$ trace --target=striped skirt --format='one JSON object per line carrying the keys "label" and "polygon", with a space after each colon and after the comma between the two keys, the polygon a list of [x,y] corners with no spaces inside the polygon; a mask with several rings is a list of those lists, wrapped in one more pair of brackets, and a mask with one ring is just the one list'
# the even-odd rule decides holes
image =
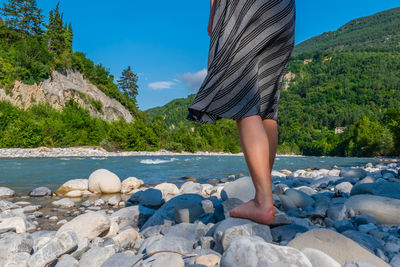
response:
{"label": "striped skirt", "polygon": [[224,118],[237,119],[259,114],[263,119],[278,120],[278,106],[282,83],[294,46],[295,19],[296,13],[294,0],[216,0],[216,8],[212,28],[208,61],[208,72],[193,102],[188,108],[187,120],[215,124],[218,119]]}

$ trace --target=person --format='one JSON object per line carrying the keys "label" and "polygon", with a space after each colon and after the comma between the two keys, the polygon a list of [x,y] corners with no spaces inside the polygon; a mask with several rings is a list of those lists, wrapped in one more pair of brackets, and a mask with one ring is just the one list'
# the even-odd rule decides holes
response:
{"label": "person", "polygon": [[243,154],[255,188],[255,195],[253,199],[236,207],[230,211],[230,217],[245,218],[264,224],[271,224],[274,219],[274,203],[272,195],[271,172],[274,164],[278,141],[278,107],[282,83],[294,46],[295,18],[295,0],[211,0],[211,5],[208,32],[210,36],[210,43],[208,61],[208,72],[193,102],[188,108],[187,120],[215,124],[220,118],[228,118],[236,120],[236,124]]}

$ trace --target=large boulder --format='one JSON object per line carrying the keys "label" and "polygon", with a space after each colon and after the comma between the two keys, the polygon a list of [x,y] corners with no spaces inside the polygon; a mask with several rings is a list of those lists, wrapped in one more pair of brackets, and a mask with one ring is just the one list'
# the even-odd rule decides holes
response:
{"label": "large boulder", "polygon": [[246,202],[254,198],[255,194],[255,190],[254,185],[250,176],[245,176],[236,180],[225,185],[221,192],[221,197],[223,200],[227,200],[229,198],[235,198],[239,199],[244,202]]}
{"label": "large boulder", "polygon": [[389,267],[389,265],[381,259],[368,251],[352,240],[343,235],[331,230],[325,229],[314,229],[299,235],[287,244],[289,246],[297,249],[312,248],[317,249],[328,255],[343,266],[348,262],[355,261],[361,261],[374,264],[379,267]]}
{"label": "large boulder", "polygon": [[87,191],[88,189],[88,179],[73,179],[66,182],[58,188],[55,192],[56,195],[66,196],[69,192],[76,191]]}
{"label": "large boulder", "polygon": [[242,266],[251,267],[284,267],[288,266],[305,267],[312,267],[311,263],[303,253],[296,249],[289,247],[275,245],[265,242],[262,238],[255,236],[241,236],[232,240],[227,249],[222,256],[220,266],[223,267],[244,267]]}
{"label": "large boulder", "polygon": [[94,193],[119,193],[121,190],[121,182],[119,177],[115,174],[105,169],[100,169],[95,171],[89,176],[88,183],[88,190]]}
{"label": "large boulder", "polygon": [[396,182],[392,182],[380,181],[382,182],[372,183],[367,183],[357,184],[353,187],[351,191],[351,195],[367,194],[374,195],[383,196],[387,197],[400,199],[400,183]]}
{"label": "large boulder", "polygon": [[363,169],[361,168],[351,167],[348,167],[341,169],[339,176],[346,178],[355,178],[362,179],[366,177],[367,176],[367,172]]}
{"label": "large boulder", "polygon": [[132,206],[120,209],[109,216],[110,220],[118,224],[120,228],[122,228],[129,225],[135,228],[136,227],[141,227],[155,212],[155,210],[139,205],[134,205],[136,206]]}
{"label": "large boulder", "polygon": [[110,227],[110,219],[105,215],[101,213],[97,212],[91,212],[83,214],[76,217],[70,221],[61,226],[57,232],[58,233],[67,230],[73,230],[77,234],[78,238],[82,239],[83,238],[87,238],[89,241],[102,234],[108,231]]}
{"label": "large boulder", "polygon": [[380,222],[384,224],[393,225],[400,225],[400,200],[381,196],[370,195],[366,195],[356,195],[349,198],[345,203],[346,207],[353,209],[357,213],[370,215]]}
{"label": "large boulder", "polygon": [[15,191],[9,188],[5,187],[0,187],[0,197],[10,197],[15,195],[16,194]]}

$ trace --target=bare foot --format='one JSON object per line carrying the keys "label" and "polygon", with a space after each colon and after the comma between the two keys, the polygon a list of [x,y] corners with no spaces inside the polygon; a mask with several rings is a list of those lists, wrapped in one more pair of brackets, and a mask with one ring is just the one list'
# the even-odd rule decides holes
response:
{"label": "bare foot", "polygon": [[232,217],[243,218],[252,220],[258,223],[265,224],[269,224],[273,222],[275,214],[274,213],[274,209],[273,205],[269,205],[266,203],[264,203],[260,205],[254,200],[256,199],[253,199],[231,210],[229,214]]}

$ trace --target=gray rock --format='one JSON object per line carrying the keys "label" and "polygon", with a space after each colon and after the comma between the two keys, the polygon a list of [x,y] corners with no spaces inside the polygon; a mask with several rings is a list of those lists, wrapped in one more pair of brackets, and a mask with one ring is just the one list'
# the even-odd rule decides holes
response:
{"label": "gray rock", "polygon": [[1,266],[9,267],[16,266],[28,266],[28,261],[31,256],[29,253],[25,252],[21,252],[19,253],[12,253],[10,254],[5,262],[0,262]]}
{"label": "gray rock", "polygon": [[380,223],[373,217],[369,215],[365,214],[360,214],[362,215],[358,215],[353,218],[355,224],[358,226],[365,224],[371,224],[376,225]]}
{"label": "gray rock", "polygon": [[366,233],[368,233],[373,230],[377,230],[378,229],[376,225],[370,223],[368,224],[363,224],[358,226],[358,230],[361,232]]}
{"label": "gray rock", "polygon": [[259,237],[247,236],[242,236],[234,239],[230,244],[222,256],[220,266],[223,267],[241,267],[245,266],[250,267],[284,267],[288,266],[307,267],[312,267],[311,263],[305,255],[298,250],[293,248],[269,244]]}
{"label": "gray rock", "polygon": [[55,237],[56,233],[56,231],[49,231],[41,230],[43,231],[38,231],[31,233],[31,235],[33,239],[33,249],[35,252],[37,251],[44,245],[53,238]]}
{"label": "gray rock", "polygon": [[188,240],[189,240],[194,243],[198,239],[206,234],[208,230],[207,226],[201,223],[196,224],[186,223],[181,223],[172,226],[163,228],[161,232],[165,236],[169,237],[170,236],[186,238]]}
{"label": "gray rock", "polygon": [[364,262],[358,261],[352,261],[343,266],[346,267],[377,267],[377,265],[372,264]]}
{"label": "gray rock", "polygon": [[301,252],[305,254],[310,261],[312,265],[312,266],[316,267],[320,266],[321,267],[341,267],[341,265],[336,261],[328,255],[321,251],[316,249],[310,248],[305,248],[300,250]]}
{"label": "gray rock", "polygon": [[192,193],[196,194],[201,192],[202,188],[201,184],[200,183],[196,183],[192,181],[188,181],[181,185],[180,192],[184,194],[188,194]]}
{"label": "gray rock", "polygon": [[400,245],[396,243],[389,242],[384,245],[384,251],[387,253],[398,253],[400,250]]}
{"label": "gray rock", "polygon": [[315,205],[314,209],[309,212],[308,213],[308,217],[309,215],[312,219],[319,218],[323,218],[325,217],[330,204],[329,203],[328,201],[318,201],[318,199]]}
{"label": "gray rock", "polygon": [[333,205],[327,209],[327,216],[334,221],[338,221],[346,219],[346,214],[347,208],[346,210],[346,205],[340,204],[336,205]]}
{"label": "gray rock", "polygon": [[198,203],[201,205],[201,201],[205,199],[201,196],[196,194],[183,194],[175,197],[171,199],[158,209],[146,222],[141,228],[141,231],[150,226],[159,225],[163,225],[165,220],[171,221],[175,221],[175,217],[174,213],[176,208],[183,207],[187,207],[189,203],[193,204]]}
{"label": "gray rock", "polygon": [[0,197],[10,197],[15,195],[15,191],[9,188],[5,187],[0,187]]}
{"label": "gray rock", "polygon": [[17,209],[22,207],[12,202],[5,200],[0,200],[0,210],[3,211],[9,210],[12,209]]}
{"label": "gray rock", "polygon": [[379,258],[365,249],[355,242],[343,235],[331,230],[325,229],[314,229],[299,235],[294,239],[288,243],[288,246],[299,249],[310,248],[318,249],[331,257],[343,266],[348,262],[353,261],[366,261],[381,267],[389,267],[389,265]]}
{"label": "gray rock", "polygon": [[389,182],[383,181],[385,182],[368,183],[355,185],[351,191],[351,195],[368,194],[372,195],[383,196],[393,198],[400,199],[400,183],[394,182]]}
{"label": "gray rock", "polygon": [[60,256],[69,252],[77,246],[78,242],[78,238],[76,234],[71,230],[65,230],[67,231],[58,232],[54,238],[48,242],[41,248],[31,256],[28,263],[29,267],[38,266],[44,266],[51,263],[56,260]]}
{"label": "gray rock", "polygon": [[165,236],[153,242],[147,246],[146,247],[146,253],[152,253],[156,251],[163,250],[171,250],[176,251],[182,253],[190,253],[193,251],[193,247],[194,243],[193,240],[188,240],[187,238],[183,237],[174,236],[170,235],[172,236]]}
{"label": "gray rock", "polygon": [[121,253],[117,253],[108,258],[100,267],[133,267],[131,266],[143,256],[141,255],[134,255],[133,253],[127,252],[123,252]]}
{"label": "gray rock", "polygon": [[352,208],[356,213],[365,214],[369,215],[373,217],[381,223],[391,225],[400,225],[400,200],[398,199],[384,197],[380,196],[370,195],[356,195],[351,197],[347,200],[345,205],[349,208]]}
{"label": "gray rock", "polygon": [[377,179],[375,178],[377,177],[368,176],[364,178],[363,179],[356,183],[356,185],[360,184],[371,183],[375,183]]}
{"label": "gray rock", "polygon": [[349,178],[357,178],[362,179],[366,177],[367,176],[367,172],[363,169],[362,168],[348,167],[350,168],[345,168],[341,169],[340,174],[338,174],[342,177]]}
{"label": "gray rock", "polygon": [[108,258],[115,254],[115,250],[111,247],[93,247],[83,254],[79,262],[80,267],[81,266],[90,267],[97,267],[104,263]]}
{"label": "gray rock", "polygon": [[350,220],[345,220],[341,221],[336,221],[333,223],[333,227],[340,233],[344,232],[348,230],[356,230],[354,226]]}
{"label": "gray rock", "polygon": [[289,197],[285,195],[279,195],[279,196],[281,203],[281,208],[284,210],[297,209],[297,207]]}
{"label": "gray rock", "polygon": [[73,230],[79,238],[87,238],[89,241],[102,234],[108,232],[110,225],[110,219],[105,215],[101,213],[97,212],[90,212],[88,213],[82,214],[76,217],[70,221],[61,226],[57,232],[59,233],[65,230]]}
{"label": "gray rock", "polygon": [[395,255],[392,259],[391,258],[390,265],[394,267],[400,266],[400,254]]}
{"label": "gray rock", "polygon": [[32,197],[36,197],[51,196],[51,190],[49,188],[45,187],[40,187],[36,188],[29,192],[28,195]]}
{"label": "gray rock", "polygon": [[78,267],[79,265],[79,263],[75,258],[68,254],[65,254],[58,260],[56,265],[54,266],[57,267]]}
{"label": "gray rock", "polygon": [[255,194],[255,189],[252,180],[250,176],[245,176],[236,180],[225,185],[222,191],[221,192],[221,197],[223,200],[227,200],[229,198],[237,198],[244,202],[246,202],[254,198]]}
{"label": "gray rock", "polygon": [[285,225],[276,227],[271,230],[272,235],[273,239],[275,242],[288,241],[292,240],[298,233],[303,233],[309,230],[308,229],[308,228],[299,225],[293,224],[289,225]]}
{"label": "gray rock", "polygon": [[160,225],[154,225],[156,226],[151,226],[145,229],[141,232],[140,231],[140,235],[144,237],[144,238],[148,238],[155,235],[159,235],[161,231],[162,226]]}
{"label": "gray rock", "polygon": [[368,250],[373,254],[376,249],[380,249],[383,250],[383,248],[379,242],[371,236],[367,234],[357,231],[353,230],[349,230],[342,233],[344,235],[356,242],[360,245]]}
{"label": "gray rock", "polygon": [[310,187],[315,189],[316,188],[324,188],[331,184],[335,183],[335,182],[343,179],[343,177],[337,176],[327,176],[320,178],[313,181],[310,185]]}
{"label": "gray rock", "polygon": [[129,201],[135,204],[139,203],[140,204],[144,206],[151,207],[158,207],[162,205],[163,203],[162,193],[159,189],[150,188],[144,191],[139,191],[130,197]]}
{"label": "gray rock", "polygon": [[295,205],[299,208],[302,208],[308,206],[312,206],[314,203],[315,202],[310,196],[303,192],[299,190],[291,189],[289,189],[285,191],[285,196],[287,196],[292,202]]}
{"label": "gray rock", "polygon": [[343,182],[338,184],[335,186],[335,191],[341,193],[345,193],[350,194],[351,190],[352,190],[353,186],[351,183],[347,182]]}
{"label": "gray rock", "polygon": [[0,239],[0,264],[4,263],[7,259],[9,255],[15,253],[15,254],[22,253],[31,253],[33,245],[33,240],[32,236],[28,233],[16,234],[17,233],[12,233]]}
{"label": "gray rock", "polygon": [[244,203],[243,201],[237,198],[230,198],[222,202],[222,205],[224,214],[224,218],[226,218],[230,217],[229,212],[236,207],[239,206]]}
{"label": "gray rock", "polygon": [[235,238],[239,236],[256,236],[260,237],[267,242],[272,242],[272,237],[271,232],[269,226],[260,224],[254,222],[250,222],[245,224],[234,226],[227,229],[221,234],[217,232],[215,236],[215,245],[214,250],[222,253],[228,246],[231,241]]}
{"label": "gray rock", "polygon": [[141,205],[134,205],[136,206],[132,206],[124,208],[123,208],[111,214],[109,217],[112,222],[114,222],[118,223],[119,227],[122,228],[126,226],[139,227],[141,227],[155,212],[155,210],[145,207]]}
{"label": "gray rock", "polygon": [[66,208],[71,208],[75,206],[75,204],[71,199],[67,198],[65,198],[52,202],[53,205],[57,207]]}
{"label": "gray rock", "polygon": [[184,262],[182,258],[183,257],[178,254],[174,253],[158,253],[145,260],[142,264],[142,266],[161,267],[182,267],[184,266]]}

